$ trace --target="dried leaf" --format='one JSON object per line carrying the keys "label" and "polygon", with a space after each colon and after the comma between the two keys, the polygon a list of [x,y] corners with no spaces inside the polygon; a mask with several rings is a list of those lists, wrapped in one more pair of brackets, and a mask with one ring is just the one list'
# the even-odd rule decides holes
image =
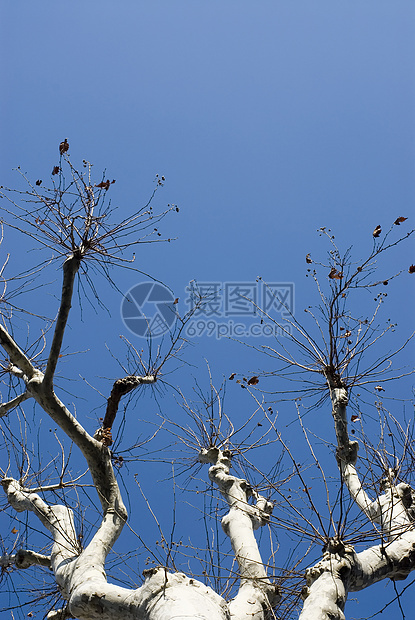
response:
{"label": "dried leaf", "polygon": [[378,385],[373,388],[379,392],[384,391],[385,391],[383,387],[379,385]]}
{"label": "dried leaf", "polygon": [[247,385],[257,385],[259,382],[259,378],[256,376],[254,376],[250,378],[247,383],[249,384]]}
{"label": "dried leaf", "polygon": [[335,267],[332,267],[332,268],[328,276],[331,279],[339,279],[339,280],[343,277],[343,273],[342,272],[338,272]]}
{"label": "dried leaf", "polygon": [[236,375],[236,373],[232,373],[229,377],[229,380],[233,380]]}
{"label": "dried leaf", "polygon": [[60,167],[58,166],[54,166],[52,171],[52,175],[56,175],[59,174],[60,170]]}
{"label": "dried leaf", "polygon": [[403,217],[401,216],[396,219],[394,223],[395,225],[399,225],[408,219],[407,217]]}
{"label": "dried leaf", "polygon": [[66,138],[61,142],[59,146],[59,151],[61,155],[65,153],[69,150],[69,144]]}
{"label": "dried leaf", "polygon": [[306,262],[307,264],[311,264],[312,262],[311,256],[309,252],[306,256]]}
{"label": "dried leaf", "polygon": [[95,187],[103,189],[108,190],[110,186],[110,182],[108,178],[106,181],[103,181],[98,184],[95,185]]}
{"label": "dried leaf", "polygon": [[18,533],[18,529],[14,527],[11,531],[12,534],[14,534]]}
{"label": "dried leaf", "polygon": [[178,304],[179,300],[179,298],[176,298],[173,303],[173,304],[177,305],[175,304]]}
{"label": "dried leaf", "polygon": [[415,273],[415,265],[410,265],[409,269],[408,270],[408,271],[410,274]]}
{"label": "dried leaf", "polygon": [[373,237],[376,238],[380,236],[381,232],[381,225],[377,225],[373,232]]}
{"label": "dried leaf", "polygon": [[42,184],[42,180],[38,179],[39,180],[36,180],[35,184],[36,186],[40,186]]}
{"label": "dried leaf", "polygon": [[108,446],[112,445],[113,441],[112,437],[111,428],[102,428],[101,431],[101,443],[105,446],[109,447]]}
{"label": "dried leaf", "polygon": [[354,422],[359,419],[359,416],[355,414],[354,413],[351,417],[351,421]]}

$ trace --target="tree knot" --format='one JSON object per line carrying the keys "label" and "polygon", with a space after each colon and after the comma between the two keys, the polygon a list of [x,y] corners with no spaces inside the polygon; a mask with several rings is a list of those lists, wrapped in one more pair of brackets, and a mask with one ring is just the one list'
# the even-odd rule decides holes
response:
{"label": "tree knot", "polygon": [[108,446],[112,445],[113,442],[111,428],[106,428],[100,427],[94,434],[94,439],[101,442],[104,446],[108,447]]}
{"label": "tree knot", "polygon": [[356,464],[357,460],[358,452],[358,441],[352,441],[347,443],[347,445],[342,445],[337,447],[336,452],[336,458],[339,465],[344,464]]}
{"label": "tree knot", "polygon": [[342,540],[338,535],[333,537],[329,538],[323,547],[323,553],[337,554],[342,557],[346,554],[346,546]]}

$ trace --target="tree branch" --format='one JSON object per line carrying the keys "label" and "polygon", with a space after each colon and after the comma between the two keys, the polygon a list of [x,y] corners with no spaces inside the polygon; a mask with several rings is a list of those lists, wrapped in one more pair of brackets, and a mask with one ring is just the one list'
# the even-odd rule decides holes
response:
{"label": "tree branch", "polygon": [[[207,586],[180,573],[172,575],[163,568],[156,568],[146,571],[146,580],[142,587],[132,590],[108,583],[103,564],[106,555],[114,543],[119,530],[114,522],[119,518],[116,512],[107,511],[100,527],[89,545],[81,552],[77,541],[72,512],[68,507],[59,505],[48,506],[37,494],[23,491],[16,479],[3,479],[2,484],[10,504],[17,511],[21,512],[26,510],[34,513],[51,533],[54,540],[50,563],[63,598],[68,601],[66,617],[87,618],[99,618],[103,620],[113,620],[118,617],[127,620],[159,620],[181,616],[203,620],[229,620],[229,614],[225,600]],[[48,618],[58,618],[57,612],[51,612]]]}
{"label": "tree branch", "polygon": [[94,436],[97,439],[101,441],[106,445],[111,445],[112,441],[110,432],[112,428],[118,409],[119,403],[123,395],[124,395],[135,389],[140,385],[155,383],[156,379],[155,375],[142,376],[130,375],[114,382],[110,395],[107,401],[107,406],[105,416],[102,424],[102,428],[97,431]]}
{"label": "tree branch", "polygon": [[330,383],[330,392],[333,408],[333,415],[338,446],[337,451],[337,460],[345,483],[351,496],[361,510],[371,522],[380,525],[382,534],[387,540],[391,540],[412,526],[412,520],[407,511],[412,502],[410,486],[404,483],[393,485],[393,475],[386,476],[383,483],[384,493],[371,500],[363,488],[355,466],[358,452],[358,442],[350,442],[347,430],[347,421],[346,412],[348,400],[347,392],[344,387],[335,387]]}
{"label": "tree branch", "polygon": [[43,555],[30,550],[20,549],[15,554],[9,555],[4,555],[0,557],[0,567],[6,568],[13,565],[19,569],[25,569],[35,565],[51,568],[51,557]]}
{"label": "tree branch", "polygon": [[347,413],[348,395],[345,386],[337,387],[332,377],[328,376],[328,381],[332,406],[332,414],[334,421],[336,437],[338,446],[336,456],[342,476],[351,496],[362,511],[370,521],[375,522],[379,512],[378,508],[364,491],[355,466],[357,459],[358,443],[355,441],[350,442],[347,427]]}
{"label": "tree branch", "polygon": [[30,379],[38,372],[27,357],[2,325],[0,325],[0,343],[8,354],[11,362],[21,370],[28,379]]}
{"label": "tree branch", "polygon": [[[199,455],[199,461],[203,463],[213,463],[209,470],[209,476],[211,480],[217,487],[229,505],[230,511],[222,518],[222,527],[225,533],[230,539],[239,567],[241,581],[239,591],[237,595],[230,604],[231,617],[243,618],[247,615],[254,620],[262,620],[264,616],[264,610],[273,608],[280,598],[277,588],[269,580],[259,550],[254,531],[267,523],[273,507],[272,503],[268,501],[257,493],[246,480],[229,475],[231,460],[229,452],[213,447],[209,449],[202,449]],[[248,502],[251,496],[256,500],[254,506]]]}
{"label": "tree branch", "polygon": [[[34,368],[28,359],[2,326],[0,324],[0,342],[9,354],[12,362],[25,373],[22,378],[26,381],[27,395],[19,397],[15,403],[21,402],[30,396],[34,397],[37,402],[50,417],[78,447],[86,459],[104,511],[117,507],[118,512],[126,521],[127,515],[114,474],[108,449],[95,439],[91,437],[55,394],[51,385],[45,387],[44,375],[38,370]],[[49,356],[49,360],[57,360],[57,355],[63,335],[64,327],[70,306],[70,298],[73,282],[78,265],[69,259],[66,263],[63,291],[63,299],[66,298],[66,302],[61,304],[62,316],[66,311],[66,317],[58,318],[54,339],[55,353]],[[4,406],[11,408],[12,400]],[[53,378],[53,370],[50,370],[51,381]]]}
{"label": "tree branch", "polygon": [[43,409],[78,447],[81,451],[86,460],[103,509],[104,514],[110,509],[117,507],[118,514],[123,515],[124,522],[127,518],[127,512],[123,504],[111,461],[111,455],[107,447],[89,435],[83,427],[59,399],[53,391],[45,390],[41,376],[27,383],[28,389]]}
{"label": "tree branch", "polygon": [[318,618],[322,620],[345,620],[343,611],[349,591],[359,591],[384,579],[401,580],[406,578],[415,568],[415,531],[407,531],[386,546],[378,545],[356,554],[353,547],[345,546],[339,553],[326,552],[320,562],[306,571],[307,586],[303,590],[304,605],[299,620],[314,620]]}
{"label": "tree branch", "polygon": [[80,258],[74,255],[66,259],[63,265],[63,281],[60,308],[56,322],[54,334],[50,350],[46,369],[44,377],[44,383],[47,388],[52,388],[54,375],[61,349],[64,334],[71,306],[73,291],[74,280],[79,268],[80,262]]}
{"label": "tree branch", "polygon": [[29,511],[34,513],[40,520],[44,526],[52,535],[54,542],[51,555],[51,567],[55,575],[56,581],[63,590],[63,594],[66,599],[69,594],[66,590],[73,566],[73,562],[79,554],[79,546],[76,536],[73,518],[72,510],[62,505],[48,506],[37,494],[24,491],[17,480],[10,478],[4,478],[1,482],[9,503],[17,512]]}
{"label": "tree branch", "polygon": [[0,403],[0,417],[4,416],[11,410],[15,408],[27,399],[31,398],[31,394],[27,391],[9,401],[5,403]]}

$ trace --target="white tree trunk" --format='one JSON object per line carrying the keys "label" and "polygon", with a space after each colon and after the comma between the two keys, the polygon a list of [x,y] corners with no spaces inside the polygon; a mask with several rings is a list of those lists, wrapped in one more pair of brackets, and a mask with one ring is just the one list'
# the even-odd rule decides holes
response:
{"label": "white tree trunk", "polygon": [[363,488],[355,465],[357,460],[358,444],[349,440],[346,414],[348,399],[347,390],[343,387],[334,387],[329,384],[333,410],[333,415],[338,446],[337,457],[343,480],[351,496],[365,516],[375,525],[379,527],[383,543],[356,554],[353,548],[345,545],[338,539],[329,541],[328,548],[321,561],[306,571],[307,586],[303,589],[304,606],[299,620],[344,620],[343,611],[349,591],[359,591],[385,578],[396,580],[403,579],[415,568],[415,539],[414,522],[407,509],[412,505],[414,497],[411,487],[403,482],[395,486],[389,472],[384,483],[384,493],[371,500]]}
{"label": "white tree trunk", "polygon": [[42,523],[52,534],[54,541],[50,562],[56,581],[60,588],[62,595],[68,602],[67,611],[73,616],[82,620],[165,620],[183,618],[197,618],[201,620],[227,620],[230,616],[226,602],[211,589],[198,581],[187,577],[183,573],[170,574],[164,567],[147,571],[144,585],[134,590],[108,584],[103,566],[103,562],[114,541],[114,513],[108,511],[100,527],[88,546],[81,553],[78,543],[71,510],[61,505],[49,506],[36,494],[22,488],[16,480],[8,478],[2,481],[10,505],[18,512],[29,511],[35,513]]}
{"label": "white tree trunk", "polygon": [[[229,512],[222,518],[222,526],[225,533],[229,536],[236,559],[238,563],[241,583],[237,596],[231,601],[229,606],[232,618],[249,618],[253,620],[262,620],[267,610],[271,610],[280,598],[277,587],[269,582],[254,533],[256,529],[266,524],[272,511],[273,505],[257,493],[246,480],[240,479],[229,474],[231,463],[230,453],[213,447],[200,451],[199,460],[205,463],[212,463],[209,472],[209,477],[218,488],[230,507]],[[255,504],[249,504],[250,497],[255,500]]]}

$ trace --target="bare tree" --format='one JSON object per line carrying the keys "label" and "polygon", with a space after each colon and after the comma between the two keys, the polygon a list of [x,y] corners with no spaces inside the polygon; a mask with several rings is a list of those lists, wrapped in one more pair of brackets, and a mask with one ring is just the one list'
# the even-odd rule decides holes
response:
{"label": "bare tree", "polygon": [[[412,340],[413,332],[400,347],[385,352],[385,336],[396,327],[389,320],[383,329],[375,322],[387,294],[375,292],[375,308],[371,317],[353,313],[353,296],[359,289],[378,291],[403,272],[393,273],[380,280],[376,278],[376,262],[386,252],[412,235],[413,229],[398,239],[393,237],[394,230],[407,220],[399,216],[383,238],[380,224],[373,230],[373,247],[366,259],[353,264],[349,250],[342,256],[329,229],[321,228],[320,233],[328,238],[331,245],[327,262],[316,262],[307,254],[308,275],[314,279],[321,301],[314,310],[310,305],[305,311],[313,320],[306,328],[292,315],[286,326],[278,325],[285,338],[277,339],[277,346],[262,346],[261,351],[273,359],[275,368],[268,375],[295,379],[298,386],[293,390],[297,398],[314,397],[314,408],[321,408],[328,397],[331,404],[336,441],[335,455],[340,473],[340,495],[336,520],[334,505],[328,501],[329,528],[320,523],[324,541],[323,558],[305,571],[306,585],[302,591],[303,605],[300,618],[345,618],[343,611],[349,592],[359,591],[382,579],[403,580],[415,568],[415,541],[414,522],[415,492],[410,485],[413,473],[411,463],[405,472],[404,463],[411,451],[411,427],[404,430],[397,421],[389,419],[380,401],[376,403],[380,419],[381,432],[377,438],[365,433],[363,427],[359,441],[349,439],[347,408],[353,391],[352,422],[360,421],[361,411],[366,406],[357,390],[367,390],[371,386],[375,393],[384,392],[383,384],[413,373],[412,369],[396,372],[392,359]],[[373,528],[367,532],[363,526],[348,543],[347,525],[349,497],[353,500],[358,510]],[[366,451],[365,465],[359,470],[357,466],[359,446]],[[310,449],[325,482],[325,475],[311,445]],[[367,544],[363,551],[357,552],[352,542]],[[263,319],[275,324],[271,316],[263,311]],[[373,539],[378,539],[378,544],[367,546]],[[349,496],[345,499],[343,486],[347,489]],[[408,270],[410,274],[415,270],[412,264]],[[326,278],[330,286],[322,284]],[[302,430],[307,434],[301,420]],[[392,438],[388,443],[386,435]]]}
{"label": "bare tree", "polygon": [[[109,279],[112,264],[129,264],[125,254],[134,244],[160,240],[156,224],[174,205],[158,214],[153,211],[152,198],[165,179],[159,176],[150,202],[134,215],[114,224],[107,199],[112,182],[104,177],[98,184],[93,182],[91,165],[86,161],[81,174],[71,165],[67,140],[59,144],[60,162],[52,170],[52,188],[45,189],[40,179],[19,192],[2,191],[8,201],[8,223],[51,252],[48,261],[60,261],[63,280],[56,319],[48,323],[36,316],[45,325],[39,334],[22,345],[16,340],[14,323],[19,309],[13,303],[13,283],[20,293],[20,280],[6,281],[5,269],[1,270],[4,286],[0,342],[6,355],[1,369],[8,396],[0,406],[4,444],[1,482],[7,502],[3,509],[36,519],[53,540],[49,549],[5,549],[0,561],[4,580],[25,568],[53,576],[52,607],[47,613],[49,620],[61,618],[154,620],[180,618],[218,619],[313,618],[342,618],[348,592],[360,590],[382,579],[404,579],[415,566],[414,493],[408,481],[402,480],[404,461],[412,456],[408,430],[395,422],[395,444],[403,443],[399,466],[389,464],[386,442],[374,445],[362,434],[359,441],[366,451],[367,473],[357,469],[358,441],[350,440],[346,413],[351,391],[379,381],[380,371],[385,381],[394,377],[391,354],[373,358],[369,353],[392,327],[378,333],[375,328],[377,309],[371,319],[350,314],[349,295],[357,289],[380,285],[372,279],[376,259],[411,233],[396,241],[380,240],[380,226],[374,230],[374,248],[367,259],[354,266],[348,253],[342,257],[328,231],[324,231],[333,245],[327,266],[328,292],[320,285],[310,257],[306,259],[320,292],[320,317],[308,308],[317,329],[305,328],[292,316],[287,337],[263,349],[280,366],[261,376],[278,374],[297,379],[297,370],[305,382],[296,396],[317,396],[313,407],[324,407],[325,398],[330,398],[337,446],[331,459],[341,481],[330,482],[304,425],[298,400],[299,424],[326,494],[326,515],[311,492],[297,454],[284,440],[270,401],[276,397],[258,389],[260,372],[249,379],[236,379],[256,401],[255,411],[237,428],[223,408],[223,395],[210,378],[209,395],[201,395],[196,406],[181,396],[188,423],[163,416],[150,440],[164,426],[169,428],[169,435],[186,447],[190,457],[184,469],[193,479],[207,463],[210,485],[203,494],[214,503],[213,520],[221,513],[221,527],[231,546],[232,557],[209,542],[203,560],[194,545],[181,552],[205,563],[201,576],[176,569],[174,527],[169,541],[153,513],[161,534],[159,544],[165,553],[163,563],[137,534],[150,558],[141,583],[132,588],[113,584],[105,572],[109,556],[129,519],[117,475],[124,458],[113,450],[114,430],[120,417],[120,404],[146,386],[167,385],[164,373],[169,362],[177,360],[184,343],[183,328],[190,316],[177,316],[176,328],[162,347],[145,353],[127,342],[127,352],[134,364],[122,363],[123,376],[114,381],[105,399],[107,407],[98,427],[89,434],[78,412],[64,403],[66,395],[57,378],[76,281],[95,292],[94,276],[101,271]],[[61,450],[61,465],[55,468],[55,481],[47,480],[47,467],[34,468],[24,410],[32,402],[37,421],[42,410],[60,430],[54,434]],[[76,512],[85,496],[92,503],[91,488],[99,501],[98,519],[87,542]],[[296,536],[304,549],[279,562],[278,545],[272,537],[276,533]],[[352,513],[346,490],[362,516],[355,541],[348,534],[346,525]],[[88,470],[75,473],[69,465],[73,445],[81,453]],[[371,496],[376,459],[382,474],[382,489]],[[261,457],[250,458],[255,451],[272,453],[272,466],[263,465]],[[37,268],[26,274],[29,289],[34,286]],[[269,540],[258,542],[258,533],[268,529]],[[300,481],[300,492],[292,496],[293,480]],[[367,544],[365,550],[355,550],[354,542]],[[309,560],[319,554],[323,556],[316,564]],[[392,229],[406,220],[398,218]],[[274,321],[264,311],[263,320]],[[217,509],[218,496],[225,502]],[[15,433],[16,421],[22,438]]]}

